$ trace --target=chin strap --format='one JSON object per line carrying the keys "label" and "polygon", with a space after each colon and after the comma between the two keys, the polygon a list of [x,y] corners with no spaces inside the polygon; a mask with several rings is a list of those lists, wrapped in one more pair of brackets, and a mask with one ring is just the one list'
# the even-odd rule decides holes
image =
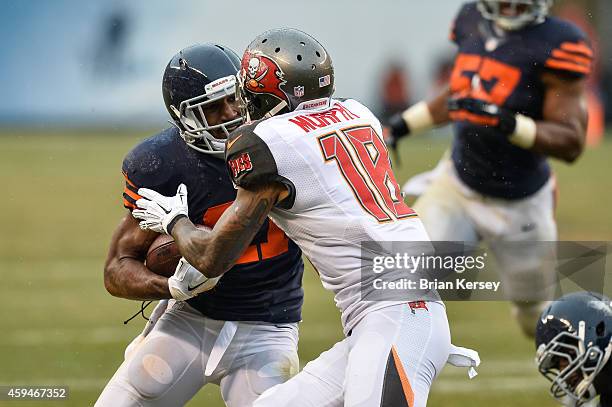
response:
{"label": "chin strap", "polygon": [[610,358],[612,355],[612,337],[610,341],[604,352],[604,355],[602,361],[602,369],[604,368],[610,359]]}
{"label": "chin strap", "polygon": [[280,112],[283,108],[288,107],[288,104],[285,102],[287,101],[282,101],[278,104],[267,113],[264,115],[263,119],[266,119],[276,115],[276,114]]}
{"label": "chin strap", "polygon": [[[600,372],[606,365],[610,358],[612,354],[612,338],[608,345],[605,349],[600,365],[599,369],[592,372],[588,377],[589,380],[583,380],[576,388],[576,392],[580,395],[583,391],[584,397],[588,402],[597,396],[597,391],[593,383],[596,377]],[[578,331],[581,338],[579,342],[580,351],[584,353],[584,335],[585,325],[584,321],[580,321]]]}

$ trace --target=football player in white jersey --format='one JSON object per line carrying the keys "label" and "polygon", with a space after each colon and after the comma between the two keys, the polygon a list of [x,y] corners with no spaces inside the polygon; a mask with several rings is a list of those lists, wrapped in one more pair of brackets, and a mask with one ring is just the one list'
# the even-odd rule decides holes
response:
{"label": "football player in white jersey", "polygon": [[[308,365],[293,379],[264,393],[256,402],[255,406],[425,406],[430,386],[447,361],[464,366],[478,365],[477,353],[451,345],[449,328],[444,305],[439,301],[420,301],[416,298],[377,301],[374,288],[362,283],[363,242],[400,241],[420,255],[424,244],[429,246],[429,238],[416,214],[404,203],[391,168],[379,121],[367,108],[354,100],[331,99],[334,88],[334,72],[330,57],[322,45],[309,35],[295,29],[280,29],[266,32],[255,38],[244,53],[239,79],[239,94],[244,104],[247,124],[236,130],[227,141],[226,160],[230,175],[238,190],[236,199],[210,232],[195,228],[187,216],[186,189],[181,186],[175,197],[164,197],[152,190],[140,189],[139,209],[133,212],[144,228],[161,227],[177,241],[181,254],[206,277],[213,278],[223,274],[237,259],[268,215],[301,248],[317,270],[325,288],[334,292],[336,304],[341,311],[345,338]],[[390,270],[389,279],[402,277],[400,270]]]}

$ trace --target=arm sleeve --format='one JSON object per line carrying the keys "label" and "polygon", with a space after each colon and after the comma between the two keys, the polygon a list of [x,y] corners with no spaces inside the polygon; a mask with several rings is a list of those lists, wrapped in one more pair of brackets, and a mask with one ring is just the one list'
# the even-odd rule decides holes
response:
{"label": "arm sleeve", "polygon": [[577,79],[583,78],[591,73],[594,53],[590,43],[585,34],[575,25],[565,21],[564,24],[559,24],[556,28],[553,36],[555,39],[547,51],[544,66],[545,70],[562,76]]}

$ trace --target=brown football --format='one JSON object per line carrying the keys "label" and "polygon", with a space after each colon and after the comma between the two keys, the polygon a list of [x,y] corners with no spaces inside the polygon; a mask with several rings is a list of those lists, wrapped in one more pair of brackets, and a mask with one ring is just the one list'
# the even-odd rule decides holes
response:
{"label": "brown football", "polygon": [[174,274],[177,264],[181,257],[178,247],[171,236],[164,234],[160,234],[152,243],[147,253],[145,266],[146,265],[149,270],[159,275],[170,277]]}

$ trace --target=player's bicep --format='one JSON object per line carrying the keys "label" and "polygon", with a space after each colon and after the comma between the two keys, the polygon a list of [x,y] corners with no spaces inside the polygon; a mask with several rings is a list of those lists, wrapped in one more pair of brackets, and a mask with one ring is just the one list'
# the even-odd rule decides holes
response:
{"label": "player's bicep", "polygon": [[545,121],[550,121],[570,126],[581,132],[586,130],[588,117],[586,101],[586,81],[584,78],[580,79],[566,79],[552,73],[548,73],[543,75],[543,81],[546,87],[546,91],[543,110],[543,117]]}
{"label": "player's bicep", "polygon": [[128,212],[120,222],[115,231],[112,237],[108,255],[108,261],[119,261],[125,258],[131,258],[144,261],[148,248],[159,234],[148,230],[141,230],[137,222]]}

